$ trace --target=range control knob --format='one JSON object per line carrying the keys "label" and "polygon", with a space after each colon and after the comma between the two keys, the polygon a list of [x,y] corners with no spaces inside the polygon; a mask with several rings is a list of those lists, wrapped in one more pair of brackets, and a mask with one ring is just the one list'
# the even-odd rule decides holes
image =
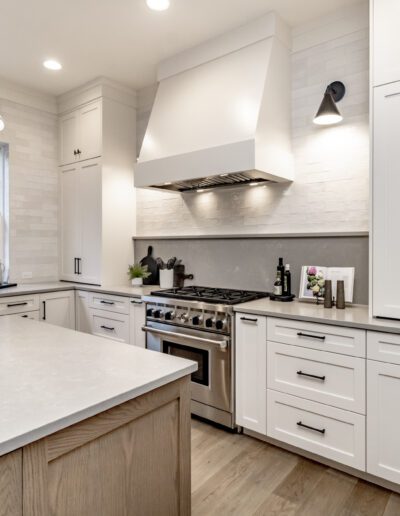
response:
{"label": "range control knob", "polygon": [[161,310],[157,310],[159,309],[153,311],[153,317],[156,318],[160,318],[162,317],[162,313]]}
{"label": "range control knob", "polygon": [[188,313],[182,313],[180,316],[181,321],[184,322],[188,322],[189,318],[189,317]]}
{"label": "range control knob", "polygon": [[192,324],[195,325],[200,325],[202,323],[203,319],[203,317],[198,315],[192,318]]}
{"label": "range control knob", "polygon": [[148,317],[152,317],[153,315],[153,310],[154,309],[150,308],[146,310],[146,316]]}
{"label": "range control knob", "polygon": [[205,326],[208,328],[212,328],[214,323],[214,322],[213,318],[207,318],[205,322]]}
{"label": "range control knob", "polygon": [[165,313],[165,320],[168,320],[169,321],[174,319],[175,317],[175,313],[172,311],[170,311]]}
{"label": "range control knob", "polygon": [[222,320],[223,319],[218,319],[215,325],[217,330],[223,330],[226,326],[226,319]]}

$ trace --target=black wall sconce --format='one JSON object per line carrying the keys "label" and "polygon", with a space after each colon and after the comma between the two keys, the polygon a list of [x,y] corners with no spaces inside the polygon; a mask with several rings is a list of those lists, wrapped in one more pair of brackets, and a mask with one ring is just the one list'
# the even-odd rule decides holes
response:
{"label": "black wall sconce", "polygon": [[340,101],[344,97],[346,89],[343,83],[339,81],[335,81],[327,86],[322,102],[314,118],[314,123],[318,125],[330,125],[338,123],[344,119],[337,107],[336,103]]}

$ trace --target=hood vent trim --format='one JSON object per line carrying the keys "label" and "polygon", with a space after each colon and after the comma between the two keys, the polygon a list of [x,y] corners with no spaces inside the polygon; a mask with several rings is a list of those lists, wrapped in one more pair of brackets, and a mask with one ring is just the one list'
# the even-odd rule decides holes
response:
{"label": "hood vent trim", "polygon": [[182,181],[177,181],[170,184],[155,185],[151,185],[151,187],[164,190],[185,193],[190,193],[195,192],[198,190],[209,190],[217,188],[228,188],[249,185],[250,183],[265,184],[273,182],[263,177],[256,171],[245,171],[243,172],[226,174]]}

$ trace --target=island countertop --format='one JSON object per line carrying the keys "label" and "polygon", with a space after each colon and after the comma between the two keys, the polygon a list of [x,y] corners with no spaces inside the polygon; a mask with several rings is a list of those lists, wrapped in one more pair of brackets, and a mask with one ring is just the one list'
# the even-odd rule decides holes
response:
{"label": "island countertop", "polygon": [[0,322],[0,456],[26,445],[39,439],[194,372],[198,365],[191,361],[143,349],[63,328],[34,321],[1,317]]}

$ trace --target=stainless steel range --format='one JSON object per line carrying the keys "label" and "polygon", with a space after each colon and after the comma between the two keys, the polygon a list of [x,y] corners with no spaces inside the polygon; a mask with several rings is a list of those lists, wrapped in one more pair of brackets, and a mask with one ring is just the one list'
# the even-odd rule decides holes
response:
{"label": "stainless steel range", "polygon": [[192,413],[232,428],[235,426],[234,421],[234,314],[232,305],[268,296],[266,293],[250,291],[191,286],[182,288],[157,291],[143,298],[146,303],[146,325],[142,328],[146,333],[147,348],[153,350],[193,360],[198,363],[198,371],[192,374]]}

